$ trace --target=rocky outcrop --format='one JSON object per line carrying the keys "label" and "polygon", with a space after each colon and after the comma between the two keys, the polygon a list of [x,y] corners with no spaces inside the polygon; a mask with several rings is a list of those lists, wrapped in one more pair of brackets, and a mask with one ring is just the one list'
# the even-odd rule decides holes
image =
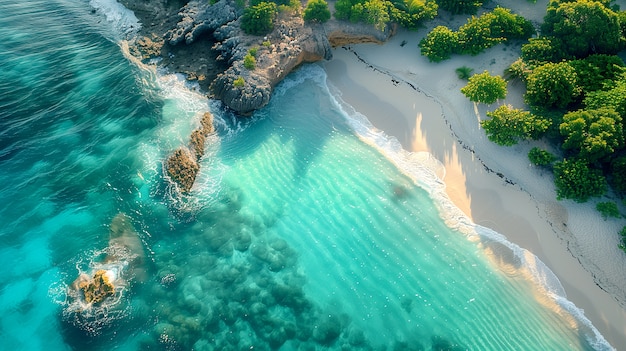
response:
{"label": "rocky outcrop", "polygon": [[171,45],[175,45],[183,41],[188,44],[192,43],[197,37],[206,32],[210,32],[214,31],[225,24],[236,19],[241,15],[242,11],[236,7],[234,1],[230,0],[221,0],[214,4],[208,0],[203,0],[197,1],[193,0],[186,4],[179,13],[180,19],[175,28],[171,29],[165,34],[165,38]]}
{"label": "rocky outcrop", "polygon": [[115,287],[111,282],[106,270],[97,270],[92,278],[87,278],[79,282],[78,285],[79,289],[83,292],[84,301],[89,304],[98,303],[102,302],[106,298],[115,294]]}
{"label": "rocky outcrop", "polygon": [[[168,20],[154,20],[147,11],[149,7],[147,0],[121,0],[129,6],[137,6],[142,9],[139,14],[143,24],[149,21],[150,27],[137,44],[142,47],[142,58],[151,56],[160,49],[163,65],[171,70],[187,74],[188,79],[197,79],[202,88],[209,87],[214,97],[221,100],[236,113],[247,115],[268,103],[274,87],[297,66],[306,62],[332,59],[332,47],[364,42],[383,43],[393,34],[393,30],[380,31],[369,25],[338,21],[333,19],[323,24],[310,24],[303,21],[300,12],[293,10],[283,10],[277,17],[274,30],[266,36],[254,36],[245,34],[240,28],[239,19],[243,11],[236,4],[236,0],[220,0],[214,4],[207,0],[191,0],[174,14],[171,6],[173,1],[159,0],[162,4],[156,7],[155,16],[162,16],[163,11],[171,11]],[[255,68],[244,68],[243,59],[251,50],[255,50]],[[193,169],[191,156],[186,158],[183,151],[177,151],[178,159]],[[151,34],[160,32],[163,39],[163,44]],[[172,18],[179,18],[177,24],[172,24]],[[169,29],[163,30],[165,25],[169,25]]]}
{"label": "rocky outcrop", "polygon": [[[226,27],[216,33],[218,38],[224,39],[217,48],[222,52],[222,58],[232,63],[230,67],[216,78],[211,86],[215,97],[222,100],[227,106],[241,114],[248,114],[268,103],[275,85],[296,67],[304,62],[312,62],[332,59],[332,48],[326,36],[323,26],[316,24],[305,24],[301,18],[295,17],[278,23],[273,32],[264,37],[246,35],[235,26]],[[244,67],[243,60],[250,49],[255,50],[255,65],[252,69]]]}
{"label": "rocky outcrop", "polygon": [[205,142],[208,135],[214,132],[213,121],[212,115],[208,112],[205,112],[200,122],[200,127],[196,129],[191,133],[189,146],[176,149],[167,159],[165,163],[165,168],[169,177],[177,184],[182,193],[189,193],[195,181],[197,175],[200,169],[198,162],[204,154]]}

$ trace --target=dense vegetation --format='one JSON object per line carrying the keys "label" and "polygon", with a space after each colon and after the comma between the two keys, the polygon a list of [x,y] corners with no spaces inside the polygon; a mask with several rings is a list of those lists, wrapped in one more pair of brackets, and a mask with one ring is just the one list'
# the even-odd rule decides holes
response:
{"label": "dense vegetation", "polygon": [[245,8],[241,20],[240,28],[249,34],[260,35],[269,33],[274,27],[274,22],[277,10],[277,5],[273,2],[260,2],[258,4]]}
{"label": "dense vegetation", "polygon": [[306,21],[318,22],[323,23],[327,21],[331,18],[331,14],[326,1],[324,0],[309,0],[309,1],[304,11],[303,19]]}
{"label": "dense vegetation", "polygon": [[435,0],[336,0],[334,17],[341,20],[348,20],[354,22],[363,22],[371,24],[382,31],[390,22],[395,22],[406,28],[415,29],[419,27],[424,21],[432,19],[437,15],[438,6]]}
{"label": "dense vegetation", "polygon": [[[521,57],[505,71],[509,79],[521,79],[527,87],[524,99],[530,110],[526,111],[503,105],[490,112],[481,123],[489,139],[501,145],[513,145],[523,140],[544,138],[552,144],[558,155],[536,147],[530,150],[528,157],[533,164],[553,170],[558,199],[571,199],[578,202],[584,202],[591,198],[605,196],[610,188],[612,196],[621,200],[599,202],[596,207],[605,219],[623,217],[618,202],[626,203],[626,84],[626,68],[623,60],[615,54],[626,48],[626,13],[611,5],[609,0],[551,0],[538,36],[530,39],[535,32],[529,22],[501,8],[471,18],[456,31],[443,26],[435,27],[420,43],[421,53],[432,61],[444,60],[455,54],[477,54],[487,48],[509,39],[528,39],[521,47]],[[486,82],[496,77],[484,73],[470,77],[469,83],[460,90],[472,101],[490,104],[503,97],[499,84]],[[621,232],[622,248],[626,250],[626,226]],[[438,2],[440,7],[444,7],[443,0]]]}
{"label": "dense vegetation", "polygon": [[427,36],[420,41],[419,45],[422,54],[432,61],[437,62],[447,59],[453,54],[465,54],[476,55],[493,46],[512,39],[527,39],[535,33],[535,29],[529,21],[518,15],[513,14],[507,9],[498,6],[493,11],[485,13],[478,17],[473,16],[456,31],[444,26],[435,27]]}

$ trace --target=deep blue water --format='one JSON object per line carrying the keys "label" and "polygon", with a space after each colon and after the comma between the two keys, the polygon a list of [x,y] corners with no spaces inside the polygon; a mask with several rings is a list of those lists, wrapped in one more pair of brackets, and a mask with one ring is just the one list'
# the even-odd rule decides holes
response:
{"label": "deep blue water", "polygon": [[[57,0],[0,3],[0,204],[0,350],[138,350],[241,350],[245,349],[318,350],[606,350],[610,348],[571,303],[557,296],[562,291],[558,283],[532,256],[504,242],[498,234],[466,222],[442,195],[441,183],[430,169],[435,162],[426,154],[407,154],[392,140],[377,132],[333,95],[320,66],[304,66],[279,86],[270,104],[249,119],[236,119],[217,102],[209,100],[178,77],[135,64],[124,55],[123,39],[133,22],[127,15],[110,9],[105,16],[86,1]],[[213,112],[218,133],[210,137],[199,177],[190,195],[181,196],[165,175],[161,166],[168,154],[188,141],[189,132],[198,126],[202,112]],[[72,283],[82,274],[89,276],[103,269],[116,285],[115,294],[99,304],[88,305]]]}

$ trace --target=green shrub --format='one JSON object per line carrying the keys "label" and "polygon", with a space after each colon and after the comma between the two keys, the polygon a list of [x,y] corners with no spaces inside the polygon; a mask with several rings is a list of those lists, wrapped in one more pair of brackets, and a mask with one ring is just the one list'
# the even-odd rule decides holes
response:
{"label": "green shrub", "polygon": [[602,216],[606,221],[609,217],[614,218],[618,218],[620,217],[620,213],[617,204],[614,202],[599,202],[596,206],[596,210],[601,213]]}
{"label": "green shrub", "polygon": [[252,56],[256,58],[257,56],[258,51],[258,47],[253,47],[248,50],[248,54],[250,54]]}
{"label": "green shrub", "polygon": [[330,11],[328,7],[328,3],[324,0],[309,0],[309,1],[304,11],[303,19],[306,21],[323,23],[329,20],[331,16]]}
{"label": "green shrub", "polygon": [[619,245],[620,248],[625,252],[626,252],[626,226],[624,226],[620,232],[619,233],[619,234],[621,238],[621,242]]}
{"label": "green shrub", "polygon": [[271,46],[271,42],[268,40],[264,41],[263,40],[262,46],[266,47],[270,47]]}
{"label": "green shrub", "polygon": [[274,21],[277,10],[277,5],[273,2],[260,2],[259,4],[246,8],[241,18],[241,29],[248,34],[259,35],[268,33],[274,28]]}
{"label": "green shrub", "polygon": [[487,70],[482,73],[472,75],[469,79],[467,85],[461,88],[461,92],[473,102],[488,104],[492,104],[498,100],[506,98],[507,91],[506,87],[507,85],[506,81],[500,76],[491,76]]}
{"label": "green shrub", "polygon": [[565,198],[572,199],[577,202],[585,202],[591,197],[595,197],[603,195],[607,189],[607,185],[606,180],[601,171],[596,169],[590,168],[586,162],[581,160],[568,160],[566,159],[561,162],[557,162],[554,167],[554,179],[557,190],[557,199],[561,200]]}
{"label": "green shrub", "polygon": [[244,57],[244,67],[249,70],[254,70],[256,66],[256,60],[254,56],[249,53]]}
{"label": "green shrub", "polygon": [[552,164],[556,160],[556,156],[546,150],[541,149],[537,147],[533,147],[528,153],[528,157],[531,163],[538,166],[548,166]]}
{"label": "green shrub", "polygon": [[418,44],[422,55],[427,57],[431,62],[439,62],[450,58],[452,54],[458,51],[459,42],[458,33],[453,31],[445,26],[437,26],[422,39]]}
{"label": "green shrub", "polygon": [[245,85],[245,81],[243,77],[239,76],[238,78],[233,81],[233,86],[239,88],[243,87]]}
{"label": "green shrub", "polygon": [[464,80],[468,80],[472,74],[473,73],[473,69],[466,66],[463,66],[458,68],[454,71],[457,73],[458,78]]}

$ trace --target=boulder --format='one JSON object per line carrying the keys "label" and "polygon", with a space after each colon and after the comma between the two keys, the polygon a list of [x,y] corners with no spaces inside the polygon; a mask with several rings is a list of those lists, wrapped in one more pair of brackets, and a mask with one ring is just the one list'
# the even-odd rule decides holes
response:
{"label": "boulder", "polygon": [[197,174],[199,170],[199,166],[193,154],[185,147],[180,147],[174,151],[174,153],[167,158],[165,165],[167,173],[177,185],[178,184],[182,193],[187,193],[191,190]]}
{"label": "boulder", "polygon": [[175,45],[183,41],[187,44],[191,43],[203,33],[214,31],[225,24],[238,18],[241,14],[241,10],[236,7],[234,0],[221,0],[214,4],[207,0],[192,0],[185,5],[179,13],[180,19],[175,28],[171,29],[165,34],[165,38],[170,44]]}
{"label": "boulder", "polygon": [[106,270],[97,270],[92,278],[81,277],[83,278],[78,284],[79,289],[83,292],[85,302],[92,304],[96,304],[101,302],[109,296],[115,295],[115,288]]}

